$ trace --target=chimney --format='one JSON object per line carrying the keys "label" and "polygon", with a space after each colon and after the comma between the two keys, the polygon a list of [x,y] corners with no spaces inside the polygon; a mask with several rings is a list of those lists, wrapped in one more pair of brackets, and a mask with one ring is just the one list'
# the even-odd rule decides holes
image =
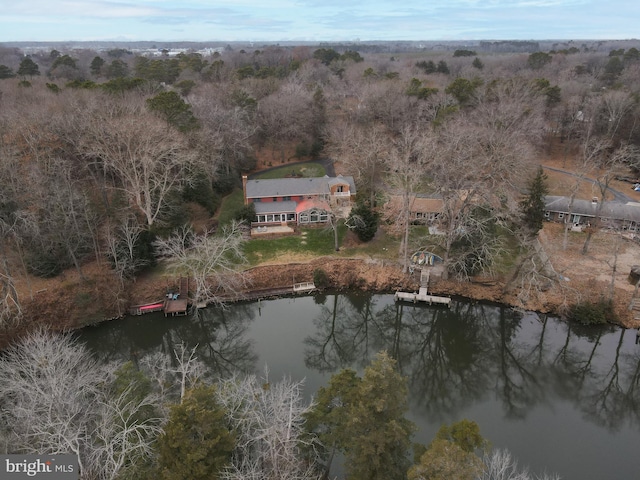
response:
{"label": "chimney", "polygon": [[243,189],[244,205],[248,205],[247,192],[246,188],[248,179],[247,175],[242,175],[242,185]]}

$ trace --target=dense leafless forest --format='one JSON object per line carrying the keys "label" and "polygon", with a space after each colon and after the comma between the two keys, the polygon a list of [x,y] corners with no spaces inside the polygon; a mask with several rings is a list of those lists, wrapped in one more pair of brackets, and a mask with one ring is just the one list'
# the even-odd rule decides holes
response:
{"label": "dense leafless forest", "polygon": [[[339,162],[340,170],[357,178],[359,198],[382,210],[381,199],[393,193],[408,202],[416,193],[439,195],[444,205],[442,251],[447,273],[463,278],[479,271],[490,272],[495,259],[506,246],[496,233],[507,226],[513,239],[525,246],[532,238],[521,220],[520,201],[536,171],[536,158],[553,144],[560,144],[585,173],[594,168],[633,176],[639,164],[640,128],[640,51],[630,42],[482,42],[472,45],[395,46],[367,44],[314,46],[310,45],[225,46],[208,50],[142,47],[46,49],[29,46],[0,48],[0,266],[2,318],[5,324],[15,323],[23,311],[13,280],[18,273],[49,278],[73,267],[81,277],[87,263],[109,261],[121,293],[140,270],[153,262],[152,242],[188,222],[191,204],[198,204],[213,216],[224,196],[240,185],[241,173],[253,170],[259,157],[275,165],[293,157],[302,159],[328,156]],[[387,222],[402,236],[406,263],[409,217],[406,208],[388,214]]]}
{"label": "dense leafless forest", "polygon": [[[213,218],[223,198],[239,186],[242,173],[255,170],[258,160],[277,165],[294,158],[332,157],[343,171],[356,177],[359,199],[384,214],[385,226],[400,239],[400,260],[406,265],[409,248],[409,203],[418,193],[442,199],[440,246],[446,274],[464,280],[477,273],[490,275],[506,250],[516,251],[512,273],[526,291],[541,285],[546,272],[533,269],[538,219],[523,207],[523,197],[531,196],[540,155],[560,144],[579,177],[597,170],[605,183],[613,176],[635,179],[640,166],[640,53],[635,42],[480,42],[473,45],[312,45],[224,46],[200,53],[198,45],[179,50],[148,45],[81,48],[0,47],[0,325],[15,329],[26,314],[31,292],[19,296],[15,279],[55,277],[72,268],[82,280],[91,264],[107,265],[113,280],[108,293],[117,303],[137,275],[155,261],[154,248],[192,263],[205,280],[242,251],[235,230],[210,229],[196,237],[182,227],[190,223],[194,204]],[[412,426],[404,420],[407,387],[386,355],[379,356],[360,378],[346,370],[317,398],[325,404],[312,435],[302,429],[313,407],[302,403],[299,385],[287,380],[274,384],[251,377],[208,382],[193,352],[180,348],[171,366],[167,357],[144,357],[136,369],[132,364],[100,366],[73,340],[36,331],[4,352],[0,372],[10,387],[0,391],[3,406],[3,449],[25,452],[74,452],[84,478],[207,478],[222,469],[221,478],[319,478],[330,447],[345,452],[353,478],[401,478],[411,463],[405,458]],[[408,478],[424,478],[439,458],[450,458],[451,478],[515,478],[516,467],[508,453],[496,452],[481,460],[472,453],[484,443],[470,422],[444,429],[409,471]],[[388,418],[381,418],[377,399],[391,399]],[[391,195],[399,199],[397,210],[384,207]],[[199,259],[182,254],[201,245]],[[203,459],[210,461],[209,469],[196,475]],[[87,308],[96,298],[76,296]],[[202,268],[202,258],[220,260]]]}

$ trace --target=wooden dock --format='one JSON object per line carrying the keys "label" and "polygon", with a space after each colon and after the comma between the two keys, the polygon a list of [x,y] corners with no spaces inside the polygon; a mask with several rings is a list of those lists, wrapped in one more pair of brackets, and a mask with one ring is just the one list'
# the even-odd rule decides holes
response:
{"label": "wooden dock", "polygon": [[303,282],[301,283],[295,283],[293,286],[293,292],[296,293],[305,293],[310,292],[316,290],[316,286],[315,286],[314,282]]}
{"label": "wooden dock", "polygon": [[632,300],[631,309],[632,311],[634,316],[634,320],[640,320],[640,302],[637,298]]}
{"label": "wooden dock", "polygon": [[188,294],[189,296],[189,281],[188,277],[181,277],[179,284],[179,291],[177,295],[173,294],[168,294],[168,297],[164,305],[164,316],[182,316],[187,315],[189,303]]}
{"label": "wooden dock", "polygon": [[221,301],[225,303],[230,303],[242,301],[252,301],[285,297],[300,294],[308,294],[318,290],[313,282],[300,282],[288,287],[281,287],[253,290],[235,295],[229,295],[221,298]]}
{"label": "wooden dock", "polygon": [[165,303],[164,312],[165,316],[181,316],[187,314],[188,306],[188,299],[178,299],[176,300],[167,300]]}
{"label": "wooden dock", "polygon": [[190,302],[189,297],[189,279],[186,277],[181,277],[179,281],[179,289],[178,293],[168,292],[165,299],[145,304],[133,306],[129,308],[129,315],[140,315],[148,313],[163,311],[165,316],[180,316],[187,315]]}
{"label": "wooden dock", "polygon": [[280,287],[278,288],[274,288],[253,290],[239,294],[223,296],[220,300],[224,303],[231,303],[249,301],[254,301],[268,299],[274,299],[292,295],[293,291],[291,287]]}
{"label": "wooden dock", "polygon": [[423,268],[421,271],[419,292],[412,293],[399,291],[394,294],[395,301],[406,301],[416,303],[427,303],[429,306],[434,304],[439,305],[451,306],[451,298],[447,297],[434,296],[428,294],[428,286],[430,278],[430,274],[429,270]]}
{"label": "wooden dock", "polygon": [[418,293],[400,292],[400,291],[395,293],[394,297],[396,301],[406,301],[414,303],[425,303],[429,305],[435,304],[450,307],[451,302],[451,298],[447,297],[434,296],[428,294],[426,288],[421,287]]}
{"label": "wooden dock", "polygon": [[[165,316],[183,316],[188,314],[190,304],[189,293],[189,279],[185,277],[181,277],[179,281],[179,292],[169,292],[165,300],[144,305],[135,306],[130,308],[130,314],[135,315],[151,312],[163,311]],[[288,287],[283,287],[255,290],[236,295],[223,296],[220,300],[225,303],[229,302],[250,301],[302,294],[308,294],[318,290],[313,282],[300,282]],[[202,308],[207,306],[205,303],[197,307]]]}

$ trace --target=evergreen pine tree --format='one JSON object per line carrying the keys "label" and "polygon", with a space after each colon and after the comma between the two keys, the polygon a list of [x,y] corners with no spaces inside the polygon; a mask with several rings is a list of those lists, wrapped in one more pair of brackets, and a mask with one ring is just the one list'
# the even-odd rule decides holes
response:
{"label": "evergreen pine tree", "polygon": [[32,77],[40,74],[39,68],[37,64],[29,57],[25,57],[21,62],[18,69],[17,74],[23,78],[27,76]]}
{"label": "evergreen pine tree", "polygon": [[199,386],[187,392],[181,404],[172,406],[165,432],[159,439],[159,456],[160,478],[164,480],[210,480],[218,478],[218,473],[229,461],[235,442],[233,434],[225,427],[225,412],[216,399],[214,386]]}
{"label": "evergreen pine tree", "polygon": [[541,228],[542,230],[545,210],[545,197],[548,193],[548,188],[546,183],[547,177],[544,173],[542,167],[539,167],[535,176],[531,181],[529,185],[529,192],[521,202],[520,204],[523,222],[523,227],[534,237]]}
{"label": "evergreen pine tree", "polygon": [[320,439],[329,450],[328,455],[330,459],[334,449],[345,454],[347,477],[354,480],[385,480],[405,477],[409,464],[407,456],[409,451],[410,439],[415,427],[413,423],[404,417],[408,407],[408,389],[406,380],[395,368],[396,362],[385,352],[380,352],[366,369],[362,378],[358,377],[353,370],[345,370],[333,376],[327,389],[321,389],[318,395],[316,407],[307,417],[309,429],[319,434]]}
{"label": "evergreen pine tree", "polygon": [[374,238],[378,228],[379,215],[370,208],[367,204],[360,203],[351,210],[347,224],[357,235],[360,241],[367,242]]}

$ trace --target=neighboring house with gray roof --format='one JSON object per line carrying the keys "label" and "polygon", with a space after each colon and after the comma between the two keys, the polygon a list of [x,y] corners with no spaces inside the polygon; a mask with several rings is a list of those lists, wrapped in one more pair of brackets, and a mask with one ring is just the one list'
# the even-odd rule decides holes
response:
{"label": "neighboring house with gray roof", "polygon": [[597,215],[601,226],[619,230],[624,230],[632,232],[640,231],[640,203],[625,203],[606,201],[600,205],[597,198],[590,200],[574,199],[572,203],[570,197],[556,196],[545,196],[545,219],[549,221],[568,223],[574,225],[589,225],[594,223]]}
{"label": "neighboring house with gray roof", "polygon": [[343,212],[350,208],[356,193],[356,187],[352,176],[340,176],[334,177],[327,177],[264,179],[249,180],[243,175],[243,189],[245,205],[253,203],[257,215],[254,224],[264,226],[289,223],[304,224],[322,223],[328,220],[329,210],[336,209]]}

